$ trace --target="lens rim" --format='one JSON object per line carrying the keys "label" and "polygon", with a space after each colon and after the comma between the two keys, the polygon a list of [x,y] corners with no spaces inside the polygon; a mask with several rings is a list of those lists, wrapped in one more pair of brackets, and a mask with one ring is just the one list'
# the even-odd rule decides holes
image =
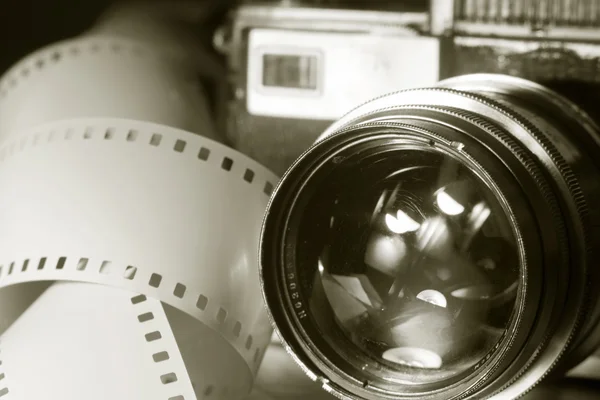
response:
{"label": "lens rim", "polygon": [[[310,372],[313,378],[327,383],[331,388],[332,383],[325,377],[317,366],[323,367],[319,361],[314,359],[306,360],[307,357],[298,358],[308,351],[302,342],[308,339],[299,336],[291,327],[293,323],[292,318],[282,309],[285,299],[276,292],[280,294],[283,283],[273,276],[273,267],[269,273],[269,265],[275,265],[279,262],[272,257],[277,251],[274,247],[283,246],[283,242],[275,243],[281,240],[281,234],[278,239],[277,229],[286,229],[282,220],[286,219],[286,203],[289,204],[293,192],[299,192],[307,178],[301,176],[308,173],[311,168],[317,169],[323,166],[327,161],[323,161],[324,154],[336,147],[348,142],[353,143],[370,135],[346,135],[342,133],[331,136],[310,149],[293,165],[280,182],[272,199],[264,224],[261,253],[261,276],[263,280],[263,292],[271,313],[276,329],[280,330],[284,342],[290,341],[287,345],[290,352],[297,352],[296,361],[301,364],[305,364],[303,369],[321,372],[321,374]],[[529,232],[527,242],[529,246],[527,259],[535,261],[531,265],[541,265],[541,250],[538,255],[536,249],[541,249],[540,245],[535,243],[538,232]],[[334,390],[348,397],[355,398],[351,393],[361,386],[358,381],[353,387],[349,388],[336,382],[334,386]],[[537,310],[536,304],[539,299],[539,295],[537,300],[530,299],[526,308],[523,303],[523,308],[534,314]],[[541,283],[543,277],[541,268],[531,268],[530,278],[537,275]],[[520,349],[520,344],[516,343],[509,358],[513,361]],[[382,398],[380,393],[375,397],[369,396],[369,394],[359,390],[362,398]],[[443,398],[447,400],[447,391],[442,391]],[[535,288],[528,286],[530,293],[535,293]],[[277,282],[278,289],[273,290],[274,282]],[[477,377],[478,382],[481,386],[481,377]],[[452,146],[452,140],[445,144]],[[528,279],[535,283],[538,279]],[[521,341],[525,342],[526,338],[522,336]],[[529,336],[529,329],[525,329],[526,332]],[[282,318],[286,320],[282,325]],[[437,394],[433,393],[434,399]]]}
{"label": "lens rim", "polygon": [[[583,316],[589,297],[589,289],[585,282],[596,253],[585,250],[593,242],[585,236],[591,227],[600,226],[598,217],[594,215],[588,217],[585,212],[589,199],[598,198],[583,192],[590,187],[580,187],[578,181],[587,179],[578,172],[577,164],[573,169],[573,160],[565,160],[564,156],[544,130],[515,110],[477,92],[462,92],[460,88],[450,89],[429,88],[409,90],[390,94],[361,105],[336,122],[317,139],[324,142],[348,126],[375,121],[393,121],[395,113],[404,108],[433,108],[468,110],[473,114],[483,116],[484,120],[504,132],[513,141],[510,145],[496,136],[485,144],[486,138],[482,136],[475,138],[491,148],[496,156],[504,161],[521,185],[519,189],[527,194],[527,200],[537,205],[531,212],[536,215],[537,225],[533,227],[540,236],[542,252],[538,255],[539,267],[537,274],[544,289],[541,293],[543,306],[522,346],[516,346],[511,350],[512,362],[497,369],[485,385],[477,385],[469,396],[474,395],[478,398],[487,398],[499,393],[514,398],[522,396],[553,370],[577,341],[578,334],[586,331]],[[357,398],[353,386],[348,390],[328,381],[327,376],[306,355],[291,325],[283,324],[281,304],[270,304],[268,298],[277,299],[277,293],[273,293],[273,280],[262,273],[268,269],[263,251],[272,250],[263,241],[261,247],[261,276],[264,296],[277,331],[283,332],[294,347],[285,345],[290,353],[296,352],[295,359],[313,379],[320,380],[328,390],[339,396]],[[269,222],[269,215],[280,223],[282,210],[269,209],[263,227],[263,234]],[[552,257],[553,230],[557,231],[559,251],[556,259]],[[553,222],[547,224],[539,217],[545,213]],[[500,141],[504,146],[504,154],[495,142]],[[517,173],[513,168],[516,163],[523,169]],[[487,130],[484,123],[478,125],[482,132]],[[272,227],[270,235],[272,240],[277,229]],[[524,176],[536,171],[534,179]],[[411,104],[427,104],[430,106],[411,106]],[[529,304],[530,311],[539,307]],[[528,180],[532,187],[522,184]],[[434,122],[431,118],[417,118]],[[580,147],[585,140],[575,143]],[[468,129],[460,133],[469,135]],[[297,165],[298,160],[284,178]],[[277,187],[283,187],[283,179]],[[535,283],[529,275],[529,283]],[[535,261],[530,267],[537,266]],[[271,267],[277,264],[271,261]]]}

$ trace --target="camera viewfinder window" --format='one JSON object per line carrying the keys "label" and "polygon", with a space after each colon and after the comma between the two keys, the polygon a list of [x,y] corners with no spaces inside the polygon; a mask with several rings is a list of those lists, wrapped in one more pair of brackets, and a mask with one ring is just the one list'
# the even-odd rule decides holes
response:
{"label": "camera viewfinder window", "polygon": [[315,55],[292,55],[270,54],[263,54],[263,78],[262,76],[263,85],[267,87],[272,87],[313,90],[317,90],[318,60]]}

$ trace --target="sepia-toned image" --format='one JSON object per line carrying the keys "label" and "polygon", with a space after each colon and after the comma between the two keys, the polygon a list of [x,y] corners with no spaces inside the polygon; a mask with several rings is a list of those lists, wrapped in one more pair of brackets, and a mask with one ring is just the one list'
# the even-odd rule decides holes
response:
{"label": "sepia-toned image", "polygon": [[0,25],[3,53],[0,57],[0,400],[417,400],[600,400],[600,162],[600,0],[89,0],[25,0],[2,6]]}

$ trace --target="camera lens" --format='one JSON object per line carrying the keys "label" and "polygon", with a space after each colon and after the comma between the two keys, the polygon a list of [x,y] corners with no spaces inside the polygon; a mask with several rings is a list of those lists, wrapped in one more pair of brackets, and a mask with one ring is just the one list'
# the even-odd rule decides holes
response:
{"label": "camera lens", "polygon": [[549,374],[561,372],[577,364],[599,345],[600,308],[596,294],[597,270],[594,266],[600,237],[600,217],[595,205],[599,200],[600,131],[594,121],[575,104],[544,87],[521,79],[497,75],[469,75],[443,81],[436,87],[397,92],[365,103],[336,122],[292,165],[276,188],[265,218],[261,243],[261,271],[263,291],[274,325],[287,349],[306,372],[332,393],[356,399],[410,399],[419,398],[442,399],[487,398],[501,393],[508,398],[519,398]]}
{"label": "camera lens", "polygon": [[302,217],[298,222],[294,262],[303,279],[310,281],[311,289],[306,292],[308,311],[314,318],[318,329],[331,341],[339,330],[340,341],[334,340],[330,343],[340,355],[360,349],[364,354],[364,369],[387,367],[396,379],[422,383],[435,383],[457,377],[477,365],[492,351],[510,325],[515,304],[519,277],[517,240],[511,228],[509,217],[488,181],[478,177],[460,159],[442,151],[408,144],[389,151],[375,151],[371,154],[358,153],[345,160],[314,187],[313,192],[302,200],[307,201]]}

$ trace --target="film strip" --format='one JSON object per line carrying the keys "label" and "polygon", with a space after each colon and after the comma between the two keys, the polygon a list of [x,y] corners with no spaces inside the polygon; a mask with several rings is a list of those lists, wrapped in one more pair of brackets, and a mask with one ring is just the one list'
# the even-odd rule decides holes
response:
{"label": "film strip", "polygon": [[186,59],[190,55],[141,40],[107,34],[83,36],[50,45],[29,55],[6,72],[0,80],[0,139],[12,132],[56,120],[83,117],[102,117],[125,118],[158,123],[194,132],[201,132],[205,136],[218,140],[205,95],[197,79],[195,61]]}
{"label": "film strip", "polygon": [[[0,149],[0,186],[7,195],[0,197],[0,301],[3,313],[2,357],[8,400],[38,398],[34,382],[44,382],[44,399],[100,399],[121,397],[168,400],[210,399],[239,399],[248,393],[271,336],[271,328],[260,297],[256,255],[262,216],[277,177],[249,158],[210,139],[159,124],[122,119],[91,118],[58,121],[17,132],[6,139]],[[83,374],[85,362],[96,359],[106,363],[94,374]],[[117,382],[91,393],[83,392],[107,379]],[[37,358],[57,361],[44,379],[36,376],[51,367]],[[75,373],[82,385],[63,380]],[[127,374],[138,367],[137,381]],[[35,349],[32,356],[24,356],[24,349]],[[106,346],[98,335],[103,336],[115,349]],[[152,383],[139,389],[140,381]],[[108,357],[117,351],[120,358]]]}
{"label": "film strip", "polygon": [[[86,391],[90,392],[85,398],[120,398],[125,392],[148,398],[160,398],[174,400],[194,398],[194,392],[176,342],[162,311],[160,302],[154,301],[144,305],[146,313],[141,315],[153,315],[153,320],[141,322],[136,316],[137,312],[127,300],[132,295],[122,290],[103,287],[99,285],[74,283],[58,283],[49,288],[31,308],[3,335],[6,384],[5,399],[46,398],[75,398]],[[163,338],[153,346],[138,340],[141,324],[150,326],[143,328],[160,330]],[[115,330],[108,321],[119,324],[121,330]],[[168,352],[170,357],[165,361],[163,354]],[[158,354],[155,362],[152,353]],[[23,348],[32,352],[24,354]],[[90,352],[94,353],[94,357],[88,358]],[[101,379],[89,379],[90,375]],[[81,301],[72,301],[74,296]],[[92,344],[95,351],[89,351]]]}
{"label": "film strip", "polygon": [[3,360],[2,362],[3,355],[1,349],[1,345],[2,343],[0,341],[0,397],[4,397],[9,393],[8,384],[6,381],[6,375],[4,371]]}

